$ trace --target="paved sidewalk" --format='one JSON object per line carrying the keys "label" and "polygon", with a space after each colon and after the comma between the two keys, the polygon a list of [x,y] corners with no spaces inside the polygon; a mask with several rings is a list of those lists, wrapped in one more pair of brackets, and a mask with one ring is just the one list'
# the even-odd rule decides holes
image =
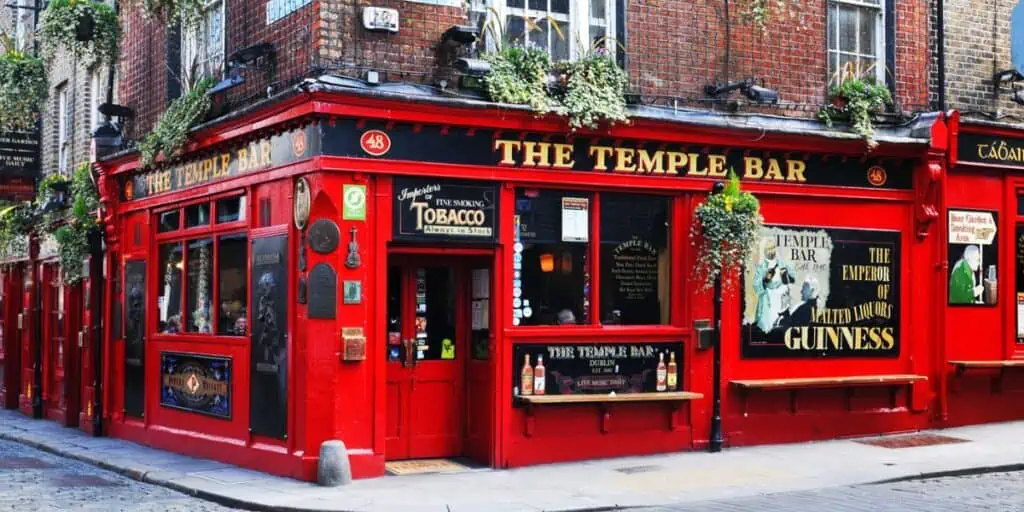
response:
{"label": "paved sidewalk", "polygon": [[837,441],[728,449],[718,454],[692,452],[540,466],[519,469],[363,479],[341,488],[326,488],[211,461],[182,456],[115,439],[90,437],[77,430],[62,428],[52,422],[29,419],[13,411],[0,411],[0,437],[91,463],[141,481],[161,485],[230,506],[259,510],[434,511],[558,511],[650,506],[716,500],[939,475],[1024,469],[1024,421],[943,430],[941,434],[964,439],[971,442],[897,449],[877,447],[849,441]]}

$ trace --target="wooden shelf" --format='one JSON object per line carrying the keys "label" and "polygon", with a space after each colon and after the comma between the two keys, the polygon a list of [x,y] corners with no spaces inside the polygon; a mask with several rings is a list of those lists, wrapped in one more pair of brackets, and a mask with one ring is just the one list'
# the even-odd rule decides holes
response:
{"label": "wooden shelf", "polygon": [[703,394],[681,391],[676,392],[634,393],[626,393],[613,395],[603,394],[548,395],[518,395],[517,399],[525,403],[534,405],[557,404],[588,403],[640,402],[655,401],[675,401],[694,400],[703,398]]}
{"label": "wooden shelf", "polygon": [[972,368],[986,369],[997,368],[1024,367],[1024,359],[1017,359],[1013,360],[984,360],[968,361],[964,360],[956,361],[948,361],[948,363],[957,367],[965,369]]}
{"label": "wooden shelf", "polygon": [[776,379],[748,380],[733,380],[729,382],[733,385],[745,389],[782,389],[828,387],[836,387],[884,385],[899,385],[910,384],[914,382],[927,380],[928,376],[909,374],[892,374],[888,375],[867,375],[832,377],[804,378]]}

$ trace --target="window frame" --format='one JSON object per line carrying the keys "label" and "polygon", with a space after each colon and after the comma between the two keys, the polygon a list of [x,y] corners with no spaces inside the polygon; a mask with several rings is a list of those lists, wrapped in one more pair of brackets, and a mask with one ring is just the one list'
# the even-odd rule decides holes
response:
{"label": "window frame", "polygon": [[100,91],[102,86],[101,69],[97,66],[90,71],[90,99],[88,136],[91,137],[93,132],[97,129],[100,122],[100,117],[99,106],[101,105],[100,96]]}
{"label": "window frame", "polygon": [[69,163],[70,144],[68,116],[70,107],[69,100],[70,102],[68,82],[65,82],[57,87],[57,106],[58,120],[57,125],[58,163],[57,167],[60,174],[67,175],[70,162]]}
{"label": "window frame", "polygon": [[[604,19],[591,17],[591,0],[567,0],[570,11],[567,15],[552,13],[550,9],[552,0],[544,0],[547,4],[547,10],[529,9],[529,0],[522,0],[524,7],[508,7],[508,0],[472,0],[470,12],[482,17],[482,24],[489,23],[494,14],[504,21],[499,25],[507,30],[509,16],[530,14],[544,17],[542,21],[547,21],[548,14],[554,19],[567,18],[570,26],[576,28],[571,32],[562,34],[568,41],[568,60],[573,61],[583,56],[587,48],[579,48],[578,41],[591,41],[590,26],[604,26],[606,39],[617,40],[617,0],[603,0],[605,4],[605,15]],[[549,35],[547,53],[551,55],[553,38],[558,36]],[[488,50],[495,50],[495,44],[484,37]],[[577,37],[585,27],[587,37]],[[537,16],[530,16],[537,20]],[[527,32],[526,39],[530,37]]]}
{"label": "window frame", "polygon": [[[886,46],[886,19],[889,0],[878,0],[878,4],[857,0],[827,0],[826,5],[826,53],[828,80],[829,86],[835,85],[833,79],[836,72],[840,70],[839,61],[843,55],[859,58],[871,56],[861,52],[860,29],[860,18],[866,10],[875,10],[875,51],[873,57],[875,61],[875,69],[873,74],[878,84],[885,84],[887,63]],[[856,40],[856,51],[852,53],[840,51],[839,47],[840,33],[837,16],[833,16],[833,12],[838,13],[838,8],[843,6],[857,9],[858,15],[857,30],[854,31]],[[834,41],[829,41],[829,31],[833,23],[837,23],[834,30],[835,44],[835,50],[831,46]],[[832,68],[834,59],[836,69]]]}
{"label": "window frame", "polygon": [[[180,48],[181,74],[183,81],[195,81],[202,77],[206,77],[218,79],[226,72],[226,0],[205,0],[203,8],[203,19],[193,27],[181,31],[181,44]],[[207,45],[209,39],[209,14],[214,9],[218,9],[220,16],[220,46],[212,53]],[[218,69],[207,68],[212,60],[211,55],[220,57]],[[198,76],[192,76],[191,67],[194,61],[198,64]]]}
{"label": "window frame", "polygon": [[[219,224],[215,223],[217,202],[226,199],[248,196],[246,192],[236,190],[191,201],[178,203],[172,206],[152,209],[150,213],[153,224],[158,225],[161,214],[178,210],[179,220],[178,229],[155,233],[151,253],[155,259],[153,265],[157,284],[162,280],[159,252],[164,244],[180,244],[182,248],[180,310],[183,316],[188,313],[188,259],[189,243],[209,238],[212,246],[210,265],[210,332],[206,333],[188,330],[183,320],[180,332],[174,333],[159,332],[159,315],[155,312],[151,328],[153,336],[162,340],[185,341],[224,341],[231,340],[238,343],[247,343],[251,328],[250,282],[251,272],[249,261],[251,236],[248,224],[249,212],[245,212],[243,219]],[[242,334],[220,334],[219,302],[220,294],[219,278],[220,274],[220,238],[243,234],[246,238],[245,276],[246,332]],[[207,204],[210,209],[210,221],[207,225],[186,227],[185,209],[200,204]],[[154,294],[150,300],[152,311],[159,312],[159,286],[153,286]],[[246,199],[246,208],[250,202]]]}
{"label": "window frame", "polygon": [[[514,336],[526,336],[555,331],[560,333],[568,331],[582,333],[589,330],[604,330],[611,329],[629,331],[669,331],[676,332],[680,330],[678,311],[682,311],[679,301],[685,301],[685,297],[678,291],[677,283],[681,283],[687,278],[674,278],[678,273],[679,264],[687,255],[686,243],[681,243],[686,233],[680,233],[679,211],[683,197],[673,191],[661,190],[643,190],[599,189],[557,185],[535,185],[516,183],[511,191],[513,217],[507,220],[507,231],[514,234],[516,209],[514,202],[519,190],[534,190],[573,194],[586,194],[590,197],[589,216],[589,240],[586,254],[590,262],[589,295],[584,298],[589,301],[590,322],[567,325],[514,325],[511,299],[501,313],[506,316],[507,330]],[[666,248],[669,252],[668,281],[668,319],[666,323],[652,324],[604,324],[601,320],[601,248],[602,244],[600,220],[603,194],[628,194],[659,197],[668,200],[668,219]],[[513,258],[510,250],[504,263],[509,272],[508,285],[511,291]]]}

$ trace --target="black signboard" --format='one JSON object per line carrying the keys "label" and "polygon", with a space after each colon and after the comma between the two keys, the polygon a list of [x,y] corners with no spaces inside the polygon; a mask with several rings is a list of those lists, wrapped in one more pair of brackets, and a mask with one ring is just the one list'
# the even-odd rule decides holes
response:
{"label": "black signboard", "polygon": [[128,261],[125,268],[126,310],[125,333],[125,360],[124,403],[125,415],[143,418],[145,401],[145,387],[144,364],[145,360],[146,290],[146,261]]}
{"label": "black signboard", "polygon": [[30,200],[35,196],[34,183],[40,172],[40,136],[37,131],[30,132],[8,132],[0,133],[0,199],[9,201]]}
{"label": "black signboard", "polygon": [[251,303],[253,308],[251,338],[250,430],[255,434],[282,439],[287,438],[287,402],[288,326],[287,235],[252,239],[252,270]]}
{"label": "black signboard", "polygon": [[743,358],[898,357],[900,348],[900,232],[782,226],[764,226],[743,276],[744,286],[741,335]]}
{"label": "black signboard", "polygon": [[957,162],[1007,167],[1019,167],[1024,168],[1024,139],[1000,137],[990,134],[960,133],[957,140]]}
{"label": "black signboard", "polygon": [[319,263],[313,267],[310,273],[308,315],[309,319],[335,319],[337,302],[337,274],[331,265],[326,263]]}
{"label": "black signboard", "polygon": [[513,350],[513,393],[518,396],[533,395],[601,394],[652,393],[682,390],[682,342],[663,342],[659,343],[542,344],[515,344]]}
{"label": "black signboard", "polygon": [[232,408],[231,396],[232,376],[233,372],[230,358],[168,352],[161,352],[161,389],[160,404],[166,407],[180,409],[230,420]]}
{"label": "black signboard", "polygon": [[[743,181],[907,190],[912,188],[912,160],[888,158],[864,158],[822,154],[753,150],[742,147],[713,147],[631,139],[611,139],[560,134],[530,133],[435,125],[405,124],[359,119],[340,119],[321,125],[323,155],[493,167],[498,166],[538,170],[587,172],[650,176],[656,178],[687,178],[722,180],[732,168]],[[366,134],[372,134],[375,144],[367,144]]]}
{"label": "black signboard", "polygon": [[436,179],[426,179],[396,178],[393,186],[394,224],[393,236],[395,240],[452,240],[482,242],[496,242],[498,234],[498,189],[496,183],[464,182]]}

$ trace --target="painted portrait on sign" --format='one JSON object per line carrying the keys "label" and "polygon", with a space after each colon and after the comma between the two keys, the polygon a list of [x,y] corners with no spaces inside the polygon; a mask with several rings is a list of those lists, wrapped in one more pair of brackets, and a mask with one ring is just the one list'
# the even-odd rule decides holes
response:
{"label": "painted portrait on sign", "polygon": [[744,289],[741,333],[744,357],[857,357],[890,356],[898,354],[898,279],[899,233],[802,227],[764,226],[743,273]]}
{"label": "painted portrait on sign", "polygon": [[949,210],[947,255],[949,272],[948,279],[948,304],[962,306],[970,305],[993,305],[997,304],[998,252],[998,216],[997,212],[964,210]]}

